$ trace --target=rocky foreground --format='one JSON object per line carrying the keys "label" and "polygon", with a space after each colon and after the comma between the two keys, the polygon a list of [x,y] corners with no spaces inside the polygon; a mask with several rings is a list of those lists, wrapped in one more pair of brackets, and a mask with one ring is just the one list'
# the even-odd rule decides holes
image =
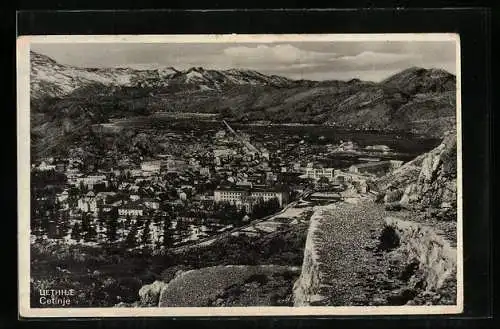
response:
{"label": "rocky foreground", "polygon": [[457,146],[456,133],[452,131],[445,135],[442,143],[434,149],[414,159],[376,182],[379,193],[373,200],[358,198],[356,203],[343,203],[317,208],[311,219],[305,251],[302,273],[294,288],[295,305],[403,305],[407,304],[430,305],[455,305],[457,300],[456,244],[457,240]]}
{"label": "rocky foreground", "polygon": [[414,304],[429,305],[438,304],[443,305],[456,303],[456,251],[443,236],[439,230],[411,221],[413,213],[409,211],[397,212],[398,219],[393,218],[394,212],[386,210],[383,205],[368,200],[357,204],[348,203],[318,207],[311,220],[301,277],[296,283],[294,288],[295,306],[340,306],[397,305]]}

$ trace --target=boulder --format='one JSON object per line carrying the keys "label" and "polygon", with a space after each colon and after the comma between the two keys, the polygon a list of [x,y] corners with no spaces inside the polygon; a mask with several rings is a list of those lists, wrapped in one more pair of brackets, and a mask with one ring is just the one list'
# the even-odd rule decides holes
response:
{"label": "boulder", "polygon": [[140,300],[142,305],[153,306],[157,306],[159,302],[160,294],[163,288],[167,286],[167,283],[160,281],[156,281],[151,284],[147,285],[145,285],[139,290],[139,294]]}

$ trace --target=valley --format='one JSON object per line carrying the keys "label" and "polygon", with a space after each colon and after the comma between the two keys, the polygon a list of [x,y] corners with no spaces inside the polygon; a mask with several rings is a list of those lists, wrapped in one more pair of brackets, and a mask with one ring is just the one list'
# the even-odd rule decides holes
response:
{"label": "valley", "polygon": [[[250,70],[213,70],[195,67],[180,71],[171,67],[155,70],[78,68],[58,63],[46,56],[31,51],[31,299],[33,307],[49,307],[39,303],[38,292],[57,284],[63,288],[77,291],[74,307],[238,306],[361,305],[394,305],[435,303],[448,304],[454,301],[449,269],[425,260],[414,248],[415,230],[428,232],[425,243],[441,242],[442,230],[452,246],[437,250],[447,257],[445,266],[452,266],[456,235],[456,183],[455,76],[441,69],[409,68],[380,82],[295,80]],[[386,225],[400,229],[401,242],[390,255],[376,247],[384,244]],[[411,297],[391,296],[416,280]],[[417,266],[421,271],[412,270],[407,279],[397,275],[407,267]],[[326,290],[314,284],[323,284],[319,277],[329,282]],[[214,276],[214,286],[208,287],[207,276]],[[366,298],[354,298],[352,291],[363,293]],[[446,281],[446,295],[437,297]],[[404,254],[416,256],[407,264]],[[405,221],[423,224],[416,228]]]}

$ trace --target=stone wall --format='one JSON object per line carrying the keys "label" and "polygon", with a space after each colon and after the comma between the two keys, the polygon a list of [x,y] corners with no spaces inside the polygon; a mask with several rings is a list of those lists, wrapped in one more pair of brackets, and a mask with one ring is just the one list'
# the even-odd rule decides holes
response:
{"label": "stone wall", "polygon": [[399,241],[397,252],[407,259],[407,263],[416,262],[418,265],[418,270],[409,281],[421,282],[422,288],[426,291],[438,291],[448,279],[455,275],[457,264],[457,258],[456,249],[452,247],[448,241],[440,235],[432,228],[421,224],[392,217],[385,218],[386,227],[391,228],[396,235]]}
{"label": "stone wall", "polygon": [[326,298],[321,295],[321,282],[320,259],[317,250],[321,247],[316,238],[323,215],[325,211],[331,210],[331,206],[316,207],[314,212],[310,219],[310,223],[306,240],[306,244],[304,250],[304,257],[301,274],[299,278],[295,283],[293,288],[294,294],[294,306],[304,306],[313,305],[322,301]]}

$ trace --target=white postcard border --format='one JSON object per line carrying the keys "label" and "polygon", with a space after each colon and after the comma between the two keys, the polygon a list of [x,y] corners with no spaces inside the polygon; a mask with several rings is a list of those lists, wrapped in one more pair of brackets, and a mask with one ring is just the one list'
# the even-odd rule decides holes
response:
{"label": "white postcard border", "polygon": [[[460,39],[458,34],[448,33],[403,33],[399,34],[264,34],[256,35],[234,34],[212,35],[53,35],[19,36],[17,40],[17,114],[18,202],[18,266],[19,316],[23,318],[32,318],[129,317],[178,317],[195,316],[199,317],[222,316],[279,316],[388,315],[458,314],[463,312],[464,297],[463,292],[463,230],[462,155],[461,98],[461,78]],[[258,43],[291,42],[295,41],[308,42],[319,41],[367,42],[374,41],[456,41],[456,50],[457,112],[456,116],[457,128],[457,222],[457,305],[445,306],[362,306],[322,307],[318,306],[296,307],[214,307],[134,308],[30,308],[30,162],[30,43],[164,43],[229,43],[233,42],[244,43]]]}

